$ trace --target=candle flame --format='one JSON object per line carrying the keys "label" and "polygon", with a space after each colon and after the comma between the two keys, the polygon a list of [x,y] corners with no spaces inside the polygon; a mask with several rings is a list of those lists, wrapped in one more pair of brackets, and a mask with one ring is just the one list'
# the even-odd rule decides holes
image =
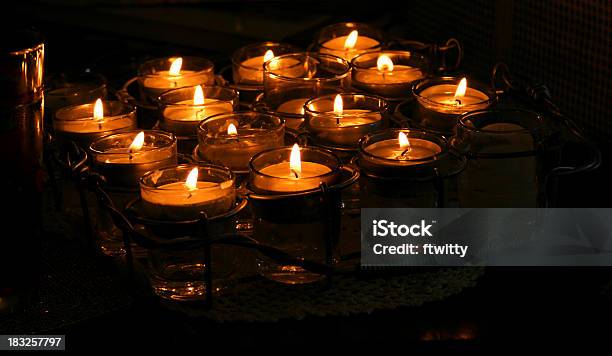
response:
{"label": "candle flame", "polygon": [[198,177],[199,171],[197,167],[196,167],[191,170],[186,179],[185,184],[186,188],[191,191],[196,189],[197,187]]}
{"label": "candle flame", "polygon": [[383,54],[378,57],[377,62],[377,69],[380,71],[389,71],[389,72],[393,71],[394,67],[394,66],[393,62],[389,56]]}
{"label": "candle flame", "polygon": [[266,62],[270,60],[275,57],[275,56],[272,50],[267,50],[264,55],[264,62]]}
{"label": "candle flame", "polygon": [[99,99],[97,99],[94,105],[93,116],[94,120],[102,120],[104,117],[104,110],[102,101],[99,97]]}
{"label": "candle flame", "polygon": [[143,131],[140,131],[135,137],[133,141],[130,145],[127,152],[131,153],[137,151],[138,151],[143,147],[145,138],[145,135]]}
{"label": "candle flame", "polygon": [[183,60],[180,56],[172,61],[169,71],[169,74],[172,76],[179,76],[182,66]]}
{"label": "candle flame", "polygon": [[333,106],[333,110],[335,115],[340,116],[343,114],[343,102],[342,98],[340,94],[337,94],[335,97]]}
{"label": "candle flame", "polygon": [[399,132],[398,138],[400,147],[401,149],[405,149],[410,148],[410,143],[408,138],[404,132]]}
{"label": "candle flame", "polygon": [[463,98],[465,95],[467,87],[467,80],[466,78],[462,78],[457,87],[454,97],[456,99]]}
{"label": "candle flame", "polygon": [[344,48],[347,49],[352,49],[355,47],[358,37],[358,32],[357,30],[353,30],[347,37],[344,44]]}
{"label": "candle flame", "polygon": [[205,101],[204,99],[204,95],[202,87],[199,85],[197,86],[196,86],[193,99],[193,105],[203,105]]}
{"label": "candle flame", "polygon": [[296,142],[291,149],[290,160],[290,174],[298,179],[301,173],[301,159],[300,148]]}
{"label": "candle flame", "polygon": [[232,123],[230,123],[227,130],[227,134],[230,135],[237,135],[237,130],[236,126]]}

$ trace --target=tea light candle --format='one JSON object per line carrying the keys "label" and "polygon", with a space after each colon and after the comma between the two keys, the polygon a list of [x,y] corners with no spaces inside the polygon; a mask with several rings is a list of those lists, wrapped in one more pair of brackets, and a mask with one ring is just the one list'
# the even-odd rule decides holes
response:
{"label": "tea light candle", "polygon": [[[413,82],[424,77],[425,73],[423,68],[411,66],[412,65],[394,63],[393,58],[401,62],[409,62],[425,66],[423,57],[404,51],[389,51],[382,53],[366,53],[357,57],[353,61],[353,67],[352,72],[353,86],[366,92],[382,96],[388,98],[400,98],[407,97],[411,95],[410,87]],[[375,67],[371,65],[376,57]]]}
{"label": "tea light candle", "polygon": [[285,127],[281,119],[275,116],[251,112],[240,112],[224,115],[218,115],[205,120],[199,125],[198,134],[199,143],[196,150],[195,159],[226,166],[236,173],[248,173],[250,159],[256,154],[262,151],[283,146]]}
{"label": "tea light candle", "polygon": [[[285,114],[290,114],[293,116],[282,116],[285,120],[286,127],[297,131],[304,121],[303,116],[304,114],[304,104],[311,98],[297,98],[286,101],[280,104],[275,111],[279,113],[280,115]],[[303,117],[296,117],[298,115]]]}
{"label": "tea light candle", "polygon": [[92,153],[95,170],[105,177],[107,182],[110,186],[125,187],[138,187],[138,181],[146,172],[167,166],[176,165],[177,161],[177,155],[176,138],[171,134],[160,131],[147,130],[145,131],[133,131],[106,136],[94,141],[90,147]]}
{"label": "tea light candle", "polygon": [[275,150],[265,151],[254,157],[251,162],[252,182],[255,188],[269,192],[281,193],[300,192],[315,189],[319,187],[321,182],[332,183],[337,177],[334,168],[322,163],[301,160],[300,147],[295,143],[291,149],[289,161],[285,161],[268,164],[258,169],[254,173],[254,161],[260,156],[264,154],[273,155]]}
{"label": "tea light candle", "polygon": [[353,30],[347,35],[339,36],[325,41],[321,46],[320,52],[337,56],[345,59],[349,61],[358,55],[367,51],[370,51],[380,46],[380,42],[372,38],[366,36],[360,35],[357,30]]}
{"label": "tea light candle", "polygon": [[[430,158],[441,152],[441,147],[430,141],[418,138],[408,138],[406,134],[400,131],[397,139],[390,139],[377,142],[365,147],[365,151],[376,157],[388,160],[394,160],[403,165],[412,165],[420,163],[420,161]],[[390,162],[388,164],[394,164]]]}
{"label": "tea light candle", "polygon": [[139,82],[146,93],[152,100],[164,92],[173,89],[198,85],[210,85],[214,83],[214,65],[208,59],[193,57],[178,57],[176,58],[158,59],[147,62],[142,65],[139,71]]}
{"label": "tea light candle", "polygon": [[124,131],[131,130],[136,128],[136,113],[135,108],[124,104],[118,101],[104,101],[97,99],[95,103],[70,106],[58,110],[53,124],[55,132],[60,140],[71,140],[78,144],[84,148],[88,148],[92,141],[100,137],[114,133]]}
{"label": "tea light candle", "polygon": [[[163,94],[160,98],[163,107],[162,112],[162,119],[160,122],[160,126],[163,130],[175,133],[176,135],[186,137],[194,137],[197,133],[197,125],[203,120],[214,115],[232,112],[238,95],[233,89],[217,87],[206,87],[209,93],[214,93],[219,98],[205,97],[204,91],[202,87],[198,85],[193,90],[193,99],[172,102],[172,98],[176,96],[172,91]],[[218,99],[222,97],[226,100]]]}
{"label": "tea light candle", "polygon": [[[210,166],[188,167],[184,165],[148,172],[141,180],[141,188],[140,192],[143,203],[143,212],[150,218],[177,220],[187,220],[199,218],[200,212],[204,212],[209,217],[220,215],[232,209],[235,203],[235,183],[234,178],[230,171],[222,167]],[[176,181],[185,174],[188,174],[184,180]]]}

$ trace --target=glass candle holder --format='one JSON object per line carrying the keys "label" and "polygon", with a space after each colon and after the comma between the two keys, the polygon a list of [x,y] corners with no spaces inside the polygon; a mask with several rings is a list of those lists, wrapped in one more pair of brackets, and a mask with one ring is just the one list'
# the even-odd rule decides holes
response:
{"label": "glass candle holder", "polygon": [[446,140],[442,137],[425,132],[405,129],[389,129],[366,136],[361,140],[359,148],[359,166],[361,171],[360,186],[361,207],[374,208],[413,207],[440,207],[443,192],[438,180],[457,173],[462,169],[460,161],[454,160],[448,153],[448,146]]}
{"label": "glass candle holder", "polygon": [[234,207],[236,197],[235,178],[231,170],[224,167],[208,165],[189,166],[185,164],[173,167],[159,169],[145,174],[140,181],[140,192],[142,203],[143,215],[151,219],[164,220],[197,220],[202,212],[209,216],[221,215]]}
{"label": "glass candle holder", "polygon": [[102,100],[103,116],[94,118],[94,113],[95,103],[77,105],[61,108],[56,113],[53,125],[58,141],[62,142],[73,141],[82,148],[87,149],[94,140],[101,137],[115,133],[136,129],[136,110],[133,106],[127,105],[118,101],[112,101]]}
{"label": "glass candle holder", "polygon": [[193,146],[195,146],[195,142],[198,130],[198,124],[209,117],[219,114],[232,113],[238,106],[238,94],[236,90],[230,88],[218,86],[197,86],[177,89],[166,92],[159,97],[159,107],[161,119],[158,126],[163,130],[174,133],[181,139],[186,139],[194,141]]}
{"label": "glass candle holder", "polygon": [[486,86],[474,80],[467,80],[464,94],[459,96],[458,90],[461,84],[463,78],[459,77],[438,77],[434,78],[423,79],[414,83],[412,89],[413,94],[416,100],[416,108],[413,116],[414,124],[424,129],[441,133],[447,135],[451,135],[459,116],[468,112],[485,109],[493,103],[495,96],[493,92]]}
{"label": "glass candle holder", "polygon": [[304,106],[306,122],[306,128],[313,137],[317,145],[333,148],[357,149],[360,139],[370,133],[383,128],[386,124],[386,115],[389,105],[387,101],[380,97],[368,95],[351,93],[343,93],[324,96],[307,101]]}
{"label": "glass candle holder", "polygon": [[412,83],[425,77],[429,71],[429,64],[427,59],[422,55],[405,51],[381,51],[379,52],[370,52],[359,55],[352,60],[352,83],[353,88],[372,94],[378,95],[390,99],[400,100],[408,98],[412,96]]}
{"label": "glass candle holder", "polygon": [[[288,147],[261,152],[252,158],[250,166],[251,172],[249,186],[255,193],[250,199],[253,216],[253,237],[259,242],[279,249],[293,257],[323,263],[334,263],[338,234],[338,223],[330,225],[330,221],[339,222],[340,200],[339,192],[331,189],[333,195],[327,199],[323,198],[319,185],[324,181],[329,187],[341,181],[340,161],[330,151],[311,147],[301,148],[302,174],[297,179],[290,169],[290,157],[292,149]],[[262,255],[257,260],[258,270],[263,276],[282,283],[293,284],[309,283],[321,279],[322,275],[308,271],[297,265],[282,265]]]}
{"label": "glass candle holder", "polygon": [[198,130],[198,148],[194,151],[196,160],[224,166],[230,168],[235,174],[247,174],[249,170],[249,163],[252,157],[262,151],[283,146],[285,130],[284,122],[279,117],[255,112],[236,112],[229,114],[221,114],[213,116],[200,123]]}
{"label": "glass candle holder", "polygon": [[544,187],[543,167],[541,154],[545,151],[545,145],[547,133],[543,120],[537,113],[518,109],[505,109],[503,110],[485,110],[469,113],[461,117],[457,125],[456,135],[452,141],[453,146],[468,157],[467,169],[459,176],[459,200],[461,205],[467,207],[499,207],[518,208],[537,207],[543,205]]}
{"label": "glass candle holder", "polygon": [[106,98],[107,94],[107,85],[106,80],[102,75],[94,73],[79,73],[75,74],[61,73],[49,77],[46,82],[45,89],[45,114],[46,124],[52,125],[53,119],[57,110],[64,107],[94,102],[98,98]]}
{"label": "glass candle holder", "polygon": [[367,52],[380,50],[382,48],[383,38],[382,33],[378,30],[366,24],[349,22],[330,25],[324,28],[320,31],[316,38],[316,43],[315,47],[319,53],[335,55],[349,61],[361,54]]}
{"label": "glass candle holder", "polygon": [[154,102],[163,92],[173,89],[199,85],[213,85],[215,81],[214,74],[214,65],[210,60],[199,57],[172,57],[166,58],[153,59],[142,64],[138,71],[138,81],[145,97]]}
{"label": "glass candle holder", "polygon": [[264,88],[263,103],[265,110],[283,118],[287,127],[295,130],[304,122],[304,114],[303,107],[306,101],[314,97],[346,91],[349,86],[350,65],[346,60],[330,55],[303,52],[276,57],[264,64]]}
{"label": "glass candle holder", "polygon": [[242,88],[261,90],[263,89],[263,76],[264,70],[263,65],[265,61],[273,58],[273,57],[291,53],[300,52],[300,48],[289,44],[272,42],[263,42],[249,45],[242,47],[234,52],[231,57],[233,78],[234,84]]}

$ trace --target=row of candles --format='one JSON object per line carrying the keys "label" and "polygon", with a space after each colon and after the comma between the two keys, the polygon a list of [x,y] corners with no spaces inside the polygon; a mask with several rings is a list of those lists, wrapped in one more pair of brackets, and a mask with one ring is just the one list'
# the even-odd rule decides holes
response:
{"label": "row of candles", "polygon": [[[233,86],[215,86],[214,64],[205,58],[177,57],[153,60],[142,64],[137,79],[143,99],[158,105],[159,122],[156,130],[137,130],[137,109],[123,102],[98,99],[94,102],[63,107],[55,112],[53,126],[58,140],[71,140],[86,148],[91,155],[93,167],[105,177],[109,185],[139,189],[144,209],[149,218],[172,220],[196,219],[202,211],[211,217],[230,211],[237,201],[236,175],[249,175],[250,189],[257,193],[274,195],[316,191],[322,182],[332,186],[341,180],[341,162],[332,151],[359,152],[361,169],[404,169],[433,162],[447,149],[436,136],[403,129],[387,129],[390,108],[397,99],[414,97],[422,126],[446,135],[455,124],[458,116],[467,112],[487,108],[493,96],[484,89],[472,87],[466,78],[427,77],[427,59],[407,51],[384,51],[380,39],[361,34],[356,24],[335,25],[334,37],[321,42],[317,52],[297,52],[298,48],[286,44],[264,43],[244,47],[233,55]],[[284,146],[285,134],[289,131],[310,133],[317,145],[331,150],[316,147]],[[242,96],[238,89],[262,91],[252,105],[254,111],[237,111]],[[177,151],[190,154],[200,164],[193,166],[178,165]],[[181,142],[191,142],[195,144],[181,147]]]}

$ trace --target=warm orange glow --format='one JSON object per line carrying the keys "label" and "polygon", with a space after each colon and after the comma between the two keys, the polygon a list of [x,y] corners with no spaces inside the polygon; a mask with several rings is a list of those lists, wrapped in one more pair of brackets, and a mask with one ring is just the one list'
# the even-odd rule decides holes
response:
{"label": "warm orange glow", "polygon": [[189,191],[194,190],[197,188],[198,177],[199,171],[197,167],[196,167],[191,170],[186,179],[185,184],[185,185]]}
{"label": "warm orange glow", "polygon": [[335,115],[340,116],[343,114],[343,102],[342,98],[340,94],[337,94],[334,101],[333,110]]}
{"label": "warm orange glow", "polygon": [[227,130],[228,135],[237,135],[237,130],[236,126],[232,123],[230,123]]}
{"label": "warm orange glow", "polygon": [[347,49],[353,49],[355,46],[357,42],[358,36],[358,32],[357,30],[353,30],[347,37],[344,44],[344,48]]}
{"label": "warm orange glow", "polygon": [[454,96],[455,99],[463,98],[465,95],[467,87],[467,79],[465,78],[463,78],[458,85]]}
{"label": "warm orange glow", "polygon": [[290,174],[298,179],[301,173],[301,159],[300,148],[297,143],[293,145],[290,156]]}
{"label": "warm orange glow", "polygon": [[193,105],[203,105],[205,101],[204,99],[204,95],[202,87],[199,85],[197,86],[196,86],[193,99]]}
{"label": "warm orange glow", "polygon": [[405,133],[403,132],[399,132],[398,138],[400,147],[402,149],[406,149],[410,148],[410,145],[409,140]]}
{"label": "warm orange glow", "polygon": [[104,111],[103,104],[101,99],[97,99],[94,105],[93,116],[94,120],[102,120],[104,117]]}
{"label": "warm orange glow", "polygon": [[378,57],[377,62],[377,69],[380,71],[389,71],[389,72],[393,71],[394,67],[393,60],[392,62],[391,58],[386,55],[383,54]]}
{"label": "warm orange glow", "polygon": [[266,62],[270,60],[275,57],[273,51],[271,50],[267,50],[264,55],[264,62]]}
{"label": "warm orange glow", "polygon": [[138,151],[142,148],[144,144],[145,136],[143,131],[140,131],[136,136],[133,141],[130,145],[128,149],[128,152],[133,152]]}
{"label": "warm orange glow", "polygon": [[183,60],[180,56],[172,61],[169,71],[169,74],[172,76],[179,76],[182,66]]}

